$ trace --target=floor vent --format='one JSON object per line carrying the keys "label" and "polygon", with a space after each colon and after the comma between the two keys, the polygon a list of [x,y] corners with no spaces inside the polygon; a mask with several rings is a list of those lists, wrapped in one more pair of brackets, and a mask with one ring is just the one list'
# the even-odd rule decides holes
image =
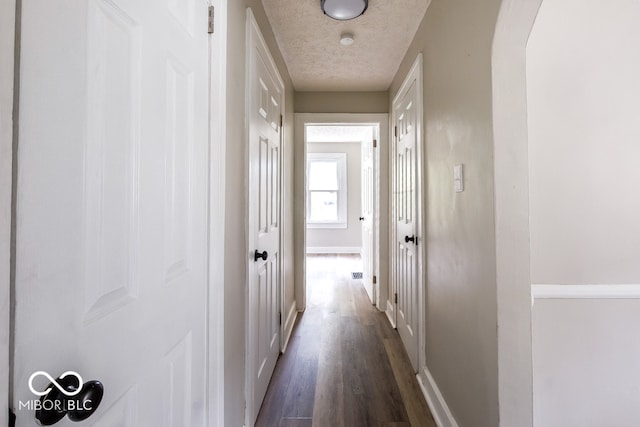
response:
{"label": "floor vent", "polygon": [[352,279],[362,279],[363,277],[363,273],[361,272],[353,272],[351,273]]}

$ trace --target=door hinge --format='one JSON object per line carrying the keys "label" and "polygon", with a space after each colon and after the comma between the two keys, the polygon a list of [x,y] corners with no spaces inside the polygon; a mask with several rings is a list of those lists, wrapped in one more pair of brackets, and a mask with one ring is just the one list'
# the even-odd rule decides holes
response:
{"label": "door hinge", "polygon": [[280,115],[280,128],[284,127],[283,126],[283,115]]}
{"label": "door hinge", "polygon": [[375,138],[373,141],[373,147],[376,148],[377,146],[377,141]]}
{"label": "door hinge", "polygon": [[278,314],[279,325],[283,324],[282,323],[282,314],[280,311]]}
{"label": "door hinge", "polygon": [[399,294],[395,293],[394,301],[396,305],[398,301],[398,295]]}
{"label": "door hinge", "polygon": [[397,127],[398,126],[394,126],[394,136],[396,137],[398,136]]}
{"label": "door hinge", "polygon": [[209,6],[208,11],[208,33],[213,35],[214,31],[214,6]]}
{"label": "door hinge", "polygon": [[13,410],[11,409],[9,409],[9,413],[8,426],[11,427],[15,427],[16,423],[16,416]]}
{"label": "door hinge", "polygon": [[373,284],[376,284],[377,282],[377,276],[375,275],[373,275],[372,280]]}

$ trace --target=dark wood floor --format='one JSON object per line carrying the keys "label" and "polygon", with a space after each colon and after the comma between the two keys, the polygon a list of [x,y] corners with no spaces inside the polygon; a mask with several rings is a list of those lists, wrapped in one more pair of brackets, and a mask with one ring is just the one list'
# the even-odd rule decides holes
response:
{"label": "dark wood floor", "polygon": [[278,361],[256,424],[260,427],[304,427],[435,426],[397,332],[390,325],[385,315],[372,307],[360,280],[351,280],[351,271],[361,271],[359,257],[347,256],[316,255],[307,257],[307,310],[299,316],[287,349]]}

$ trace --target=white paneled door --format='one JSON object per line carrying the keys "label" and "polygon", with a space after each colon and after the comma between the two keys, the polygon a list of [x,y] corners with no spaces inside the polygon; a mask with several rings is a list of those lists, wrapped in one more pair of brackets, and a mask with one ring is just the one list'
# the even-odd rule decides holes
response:
{"label": "white paneled door", "polygon": [[248,8],[247,17],[248,38],[247,77],[248,102],[249,186],[249,250],[248,269],[249,275],[248,308],[247,411],[248,426],[252,426],[256,419],[279,355],[280,343],[280,190],[281,123],[283,110],[284,85],[252,14]]}
{"label": "white paneled door", "polygon": [[374,181],[374,159],[375,151],[374,144],[377,144],[377,138],[375,134],[375,130],[372,126],[372,131],[371,140],[362,141],[361,154],[362,158],[361,169],[361,205],[362,213],[359,218],[361,222],[362,250],[361,256],[363,267],[363,284],[370,299],[375,305],[376,299],[376,291],[373,278],[375,274],[374,251],[374,200],[376,196]]}
{"label": "white paneled door", "polygon": [[[63,1],[35,0],[22,3],[15,283],[15,327],[13,405],[19,427],[37,425],[29,401],[39,398],[31,391],[44,391],[50,383],[42,371],[55,378],[67,371],[76,371],[84,381],[99,380],[104,386],[104,399],[87,423],[98,427],[123,426],[206,426],[206,352],[208,149],[208,62],[207,3],[202,0],[169,0],[153,2],[138,0],[105,0]],[[56,426],[78,425],[65,416]]]}
{"label": "white paneled door", "polygon": [[419,129],[417,125],[418,87],[417,77],[411,73],[393,103],[394,131],[395,140],[393,158],[395,207],[394,212],[394,267],[396,326],[407,351],[413,367],[416,372],[418,368],[418,355],[420,315],[419,307],[420,265],[420,254],[417,246],[422,243],[419,238],[420,224],[420,207],[421,199],[419,181],[419,157],[418,136]]}

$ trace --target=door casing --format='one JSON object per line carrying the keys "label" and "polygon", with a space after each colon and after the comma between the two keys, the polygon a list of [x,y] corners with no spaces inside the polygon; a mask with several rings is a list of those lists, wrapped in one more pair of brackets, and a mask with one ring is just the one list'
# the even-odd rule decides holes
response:
{"label": "door casing", "polygon": [[225,241],[225,211],[226,137],[227,81],[227,0],[209,0],[214,9],[214,32],[209,39],[210,73],[209,106],[210,110],[209,141],[209,203],[208,210],[209,216],[208,257],[209,266],[208,321],[208,346],[209,358],[207,368],[209,397],[207,410],[211,426],[224,426],[224,341],[225,328],[224,315],[224,276],[225,254],[224,245],[220,243]]}
{"label": "door casing", "polygon": [[13,125],[14,85],[14,45],[15,23],[15,0],[8,0],[0,3],[0,38],[3,42],[0,46],[0,308],[0,425],[8,425],[10,378],[10,338],[11,334],[10,319],[10,276],[12,199]]}
{"label": "door casing", "polygon": [[[389,114],[331,113],[296,113],[295,118],[295,138],[294,161],[295,165],[306,165],[306,125],[366,125],[379,126],[380,132],[380,141],[378,141],[377,156],[379,161],[373,174],[380,176],[375,208],[377,223],[374,227],[375,240],[379,249],[374,251],[377,280],[375,295],[377,309],[384,311],[388,297],[389,270],[386,262],[379,261],[388,259],[388,244],[389,217],[387,211],[379,206],[387,206],[389,198],[389,165],[388,161],[389,133]],[[305,167],[294,169],[294,212],[295,288],[296,302],[298,311],[304,311],[306,303],[306,178]]]}

